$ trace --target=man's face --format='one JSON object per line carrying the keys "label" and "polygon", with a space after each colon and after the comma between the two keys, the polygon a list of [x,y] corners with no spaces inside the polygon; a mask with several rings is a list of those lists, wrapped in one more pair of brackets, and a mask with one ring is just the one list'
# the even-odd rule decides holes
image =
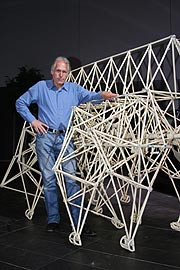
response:
{"label": "man's face", "polygon": [[54,83],[55,84],[57,88],[61,88],[66,80],[66,79],[68,75],[68,64],[66,64],[66,63],[62,61],[58,61],[56,64],[55,68],[51,72]]}

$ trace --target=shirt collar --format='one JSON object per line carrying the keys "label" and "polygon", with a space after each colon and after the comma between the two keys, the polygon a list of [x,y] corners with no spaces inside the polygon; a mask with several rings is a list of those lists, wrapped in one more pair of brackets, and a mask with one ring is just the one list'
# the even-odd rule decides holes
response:
{"label": "shirt collar", "polygon": [[[54,84],[53,80],[48,80],[47,79],[46,84],[49,89],[55,90],[59,90],[58,89]],[[64,91],[68,91],[69,87],[68,88],[68,84],[66,81],[61,89],[66,90]]]}

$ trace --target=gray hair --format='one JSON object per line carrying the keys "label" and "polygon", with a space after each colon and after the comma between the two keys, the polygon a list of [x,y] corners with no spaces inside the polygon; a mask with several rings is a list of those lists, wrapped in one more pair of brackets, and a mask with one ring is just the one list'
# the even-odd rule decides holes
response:
{"label": "gray hair", "polygon": [[68,74],[71,70],[71,68],[69,60],[65,57],[61,56],[60,56],[58,57],[57,57],[51,67],[51,72],[54,71],[54,70],[56,66],[57,62],[61,61],[67,64],[68,66]]}

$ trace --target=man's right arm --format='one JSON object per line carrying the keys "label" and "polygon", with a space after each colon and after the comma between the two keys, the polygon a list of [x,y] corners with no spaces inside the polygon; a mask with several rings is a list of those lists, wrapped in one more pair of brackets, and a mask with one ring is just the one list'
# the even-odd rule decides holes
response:
{"label": "man's right arm", "polygon": [[34,115],[33,115],[29,109],[29,107],[31,103],[31,96],[29,91],[26,92],[21,96],[17,99],[15,104],[17,112],[19,113],[24,120],[30,123],[36,119]]}
{"label": "man's right arm", "polygon": [[29,108],[29,106],[33,103],[38,103],[38,90],[41,84],[41,81],[33,86],[26,92],[16,100],[16,108],[17,112],[21,115],[23,119],[31,124],[36,132],[39,133],[46,133],[46,131],[48,127],[46,124],[37,119],[36,118],[31,112]]}

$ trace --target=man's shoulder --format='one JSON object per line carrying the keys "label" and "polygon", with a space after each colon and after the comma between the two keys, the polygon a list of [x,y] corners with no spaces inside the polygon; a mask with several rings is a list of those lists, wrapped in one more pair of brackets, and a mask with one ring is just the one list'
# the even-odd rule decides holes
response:
{"label": "man's shoulder", "polygon": [[63,84],[66,85],[73,86],[78,84],[74,82],[72,82],[67,81]]}
{"label": "man's shoulder", "polygon": [[46,84],[46,80],[41,80],[37,82],[32,86],[38,86],[45,85]]}
{"label": "man's shoulder", "polygon": [[78,84],[74,82],[70,82],[66,81],[64,84],[64,88],[68,90],[75,89],[79,87],[79,85]]}
{"label": "man's shoulder", "polygon": [[53,81],[51,80],[42,80],[41,83],[42,85],[46,85],[48,88],[52,88],[53,86]]}

